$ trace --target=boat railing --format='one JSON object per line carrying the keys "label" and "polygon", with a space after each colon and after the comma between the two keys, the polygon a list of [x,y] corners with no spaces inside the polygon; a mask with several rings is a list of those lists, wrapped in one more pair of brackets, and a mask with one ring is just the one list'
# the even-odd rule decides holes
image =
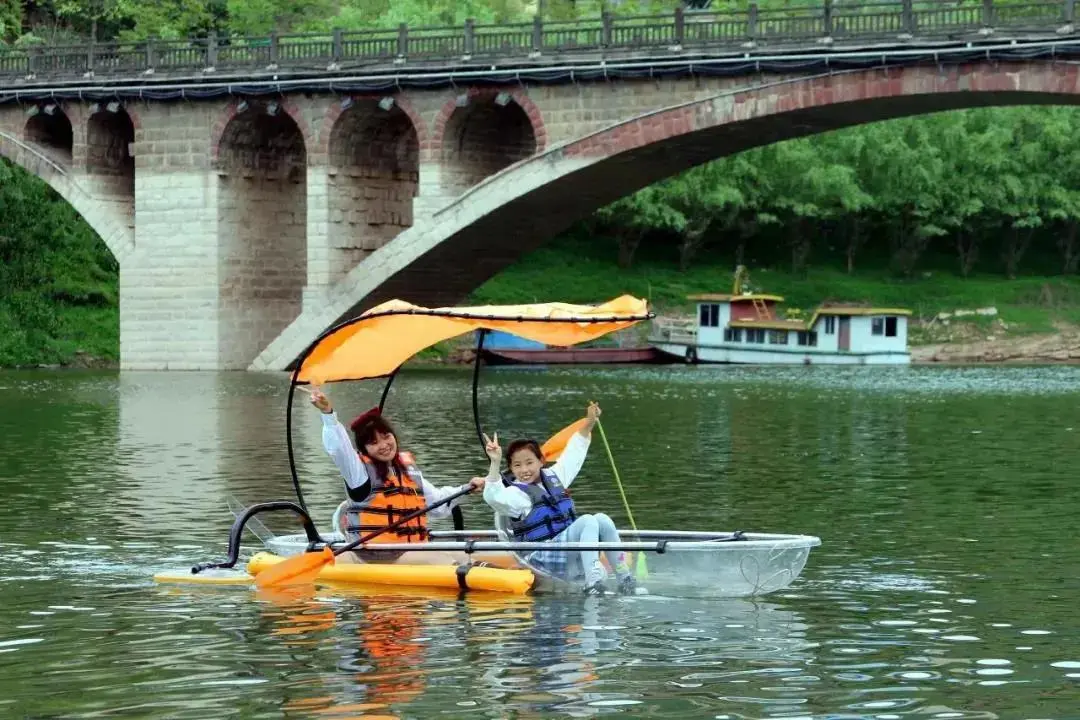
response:
{"label": "boat railing", "polygon": [[695,323],[692,319],[676,318],[659,318],[654,320],[652,326],[653,330],[650,338],[651,342],[664,342],[680,344],[692,344],[696,342],[697,336],[697,328]]}

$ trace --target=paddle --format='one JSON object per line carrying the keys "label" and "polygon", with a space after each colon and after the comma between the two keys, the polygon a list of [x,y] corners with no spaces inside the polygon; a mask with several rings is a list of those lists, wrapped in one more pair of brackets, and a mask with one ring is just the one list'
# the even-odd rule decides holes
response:
{"label": "paddle", "polygon": [[404,516],[395,522],[332,551],[329,546],[324,546],[321,551],[305,553],[288,558],[259,573],[255,579],[258,588],[277,587],[290,584],[311,583],[326,565],[333,564],[335,557],[370,541],[378,536],[450,502],[474,490],[471,485],[439,501]]}
{"label": "paddle", "polygon": [[[631,512],[627,498],[608,442],[599,418],[597,418],[596,425],[599,432],[612,468],[613,472],[624,506],[629,518],[632,529],[636,532],[637,528]],[[635,567],[635,574],[638,579],[644,579],[648,577],[647,565],[644,552],[638,552]]]}

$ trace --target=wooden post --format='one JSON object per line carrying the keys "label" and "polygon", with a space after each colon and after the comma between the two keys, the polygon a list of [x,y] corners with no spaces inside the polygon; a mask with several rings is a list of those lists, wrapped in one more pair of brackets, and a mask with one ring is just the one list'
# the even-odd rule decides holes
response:
{"label": "wooden post", "polygon": [[681,5],[674,10],[674,40],[675,44],[681,46],[684,44],[685,32],[685,17],[683,5]]}
{"label": "wooden post", "polygon": [[334,63],[340,63],[343,56],[343,31],[339,28],[334,28],[332,35],[332,58]]}
{"label": "wooden post", "polygon": [[747,36],[750,41],[755,41],[758,33],[758,18],[759,10],[756,2],[751,2],[748,7],[747,30]]}
{"label": "wooden post", "polygon": [[218,49],[217,32],[215,31],[208,36],[206,50],[205,67],[210,68],[216,67],[218,59]]}
{"label": "wooden post", "polygon": [[88,47],[86,61],[86,72],[92,73],[94,69],[94,65],[95,45],[92,39]]}
{"label": "wooden post", "polygon": [[606,48],[611,46],[612,42],[612,27],[613,19],[611,14],[605,9],[601,13],[602,24],[601,46]]}
{"label": "wooden post", "polygon": [[994,27],[995,23],[993,3],[992,0],[983,0],[982,7],[982,23],[984,27],[989,28]]}
{"label": "wooden post", "polygon": [[471,57],[475,52],[475,21],[472,17],[465,20],[464,31],[464,54]]}
{"label": "wooden post", "polygon": [[269,40],[269,65],[278,65],[278,35],[276,30],[271,32]]}
{"label": "wooden post", "polygon": [[149,70],[154,69],[155,65],[154,40],[153,36],[149,36],[146,41],[145,50],[145,64],[147,66],[143,69]]}
{"label": "wooden post", "polygon": [[532,36],[532,48],[534,52],[541,52],[543,45],[543,23],[541,15],[537,14],[533,19]]}
{"label": "wooden post", "polygon": [[913,0],[902,0],[902,20],[904,29],[906,33],[913,36],[916,32],[917,26],[913,5]]}
{"label": "wooden post", "polygon": [[408,53],[408,26],[404,23],[400,23],[398,29],[397,52],[398,57],[405,58]]}
{"label": "wooden post", "polygon": [[1064,9],[1064,19],[1066,24],[1072,24],[1075,20],[1075,0],[1065,0]]}
{"label": "wooden post", "polygon": [[825,37],[831,37],[833,34],[833,0],[824,0],[823,11],[823,25]]}

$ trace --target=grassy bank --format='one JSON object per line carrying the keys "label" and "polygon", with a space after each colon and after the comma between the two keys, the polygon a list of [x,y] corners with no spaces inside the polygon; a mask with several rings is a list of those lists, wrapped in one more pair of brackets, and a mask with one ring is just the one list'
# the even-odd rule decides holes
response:
{"label": "grassy bank", "polygon": [[[967,339],[967,335],[994,332],[1000,335],[1053,333],[1059,324],[1080,324],[1080,277],[1052,276],[1023,276],[1010,280],[999,274],[975,275],[964,279],[948,269],[931,269],[906,280],[884,270],[860,270],[850,275],[838,267],[812,266],[797,276],[783,269],[750,266],[750,287],[784,296],[786,307],[810,310],[823,301],[867,302],[880,306],[910,308],[914,313],[911,344]],[[595,302],[626,293],[647,298],[659,315],[690,315],[694,306],[685,296],[703,292],[730,292],[733,276],[733,260],[717,255],[705,255],[689,270],[680,273],[675,257],[644,257],[627,270],[616,266],[614,241],[566,237],[541,248],[478,288],[469,299],[470,303],[515,303],[540,301]],[[996,306],[998,317],[968,317],[943,323],[929,321],[940,313]]]}
{"label": "grassy bank", "polygon": [[[850,275],[831,266],[811,267],[801,276],[781,269],[750,266],[750,287],[784,296],[788,307],[809,310],[823,301],[867,302],[883,306],[910,308],[915,314],[911,327],[911,344],[956,343],[993,336],[999,338],[1052,334],[1063,326],[1080,326],[1080,277],[1022,276],[1012,280],[992,274],[962,278],[946,269],[928,270],[911,279],[903,279],[883,270],[863,270]],[[526,257],[477,289],[466,301],[470,304],[500,304],[555,301],[594,303],[627,293],[646,298],[660,315],[691,315],[694,305],[685,296],[702,292],[729,292],[732,282],[732,260],[721,256],[704,256],[687,272],[679,272],[675,258],[644,257],[629,269],[620,269],[614,261],[614,242],[566,237],[554,241]],[[108,365],[118,361],[119,334],[115,276],[102,277],[100,267],[91,282],[99,300],[90,304],[61,292],[49,295],[47,314],[51,318],[48,329],[27,327],[9,308],[11,301],[0,303],[0,367],[51,365],[82,367]],[[940,313],[995,306],[999,315],[929,322]],[[421,356],[421,360],[438,362],[450,357],[455,349],[471,343],[468,339],[441,344]],[[642,340],[649,327],[643,324],[622,341]]]}

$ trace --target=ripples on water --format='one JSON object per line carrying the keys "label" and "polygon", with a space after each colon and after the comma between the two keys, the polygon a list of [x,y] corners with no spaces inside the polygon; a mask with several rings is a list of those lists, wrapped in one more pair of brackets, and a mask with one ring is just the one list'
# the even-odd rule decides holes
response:
{"label": "ripples on water", "polygon": [[[803,532],[823,537],[800,580],[787,590],[753,602],[664,598],[553,599],[336,589],[270,595],[235,589],[195,589],[153,585],[152,572],[222,556],[231,519],[224,500],[231,494],[247,503],[289,496],[281,377],[240,374],[0,374],[0,552],[0,717],[411,717],[580,717],[611,714],[715,718],[1072,718],[1080,705],[1077,536],[1080,495],[1076,482],[1080,371],[1072,368],[863,369],[654,368],[490,372],[481,394],[484,428],[542,437],[576,418],[591,397],[604,402],[604,423],[640,524],[657,527]],[[485,470],[471,427],[467,374],[448,371],[407,374],[398,380],[388,405],[431,480],[459,482]],[[339,498],[339,483],[320,449],[318,424],[307,407],[298,407],[296,447],[309,504],[326,518]],[[603,454],[595,451],[574,491],[579,505],[625,520]],[[331,390],[350,414],[377,401],[378,388],[353,386]],[[466,512],[470,527],[487,527],[490,515],[473,503]],[[295,529],[280,519],[267,522],[279,532]]]}

